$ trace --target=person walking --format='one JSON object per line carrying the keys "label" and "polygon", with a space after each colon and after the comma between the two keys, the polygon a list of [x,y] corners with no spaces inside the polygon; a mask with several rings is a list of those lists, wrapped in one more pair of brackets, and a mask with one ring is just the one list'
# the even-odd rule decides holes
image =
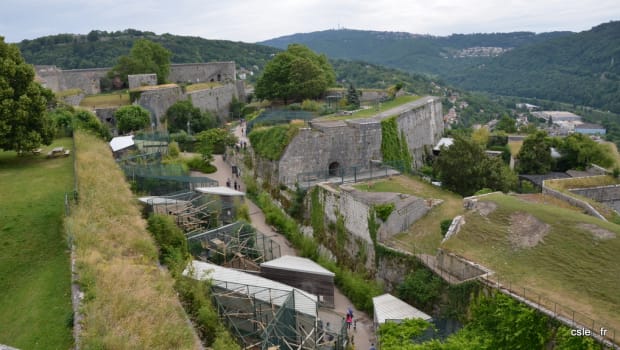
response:
{"label": "person walking", "polygon": [[350,329],[351,328],[352,320],[352,315],[348,313],[346,316],[346,319],[347,329]]}
{"label": "person walking", "polygon": [[371,343],[371,345],[369,349],[370,350],[376,350],[376,348],[374,344],[375,343]]}

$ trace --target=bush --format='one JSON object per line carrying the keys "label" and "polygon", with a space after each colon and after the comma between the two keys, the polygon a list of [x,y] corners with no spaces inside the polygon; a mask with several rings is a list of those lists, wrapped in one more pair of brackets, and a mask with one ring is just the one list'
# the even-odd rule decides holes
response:
{"label": "bush", "polygon": [[379,204],[374,206],[375,211],[378,218],[385,222],[388,218],[394,209],[395,207],[394,203],[386,203],[382,204]]}
{"label": "bush", "polygon": [[322,109],[323,105],[317,101],[308,99],[307,99],[302,102],[301,107],[302,110],[316,112]]}
{"label": "bush", "polygon": [[184,268],[189,256],[188,251],[188,247],[186,238],[183,232],[175,223],[171,216],[154,214],[149,217],[147,224],[147,228],[151,233],[160,248],[160,261],[168,266],[174,275],[179,274]]}
{"label": "bush", "polygon": [[442,236],[445,236],[448,231],[450,226],[451,226],[453,219],[444,219],[446,220],[442,220],[440,223],[441,232]]}
{"label": "bush", "polygon": [[188,167],[192,170],[199,171],[203,173],[208,174],[213,173],[217,171],[217,168],[201,157],[203,156],[195,156],[185,161]]}
{"label": "bush", "polygon": [[173,158],[174,158],[178,157],[180,153],[180,149],[179,145],[176,141],[172,141],[168,146],[168,155]]}

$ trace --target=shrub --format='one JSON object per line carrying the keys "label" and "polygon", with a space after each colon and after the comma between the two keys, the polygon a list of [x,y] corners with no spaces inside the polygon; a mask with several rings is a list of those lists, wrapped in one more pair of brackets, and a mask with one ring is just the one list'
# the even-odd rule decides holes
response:
{"label": "shrub", "polygon": [[178,157],[180,153],[180,149],[179,145],[176,141],[172,141],[168,146],[168,155],[173,158],[174,158]]}
{"label": "shrub", "polygon": [[374,206],[375,211],[378,218],[385,222],[388,218],[394,209],[395,207],[394,203],[386,203],[382,204],[379,204]]}
{"label": "shrub", "polygon": [[217,168],[201,157],[203,156],[195,156],[185,161],[187,165],[190,169],[202,172],[206,174],[208,174],[213,173],[217,171]]}
{"label": "shrub", "polygon": [[323,105],[317,101],[308,99],[307,99],[302,102],[301,107],[302,110],[316,112],[322,109]]}
{"label": "shrub", "polygon": [[188,251],[188,247],[186,238],[183,232],[175,223],[171,216],[154,214],[149,217],[147,227],[155,239],[160,249],[160,262],[168,265],[174,276],[182,271],[189,256]]}
{"label": "shrub", "polygon": [[443,219],[440,223],[441,232],[442,236],[445,236],[448,231],[448,230],[452,223],[453,219],[445,219],[444,221]]}

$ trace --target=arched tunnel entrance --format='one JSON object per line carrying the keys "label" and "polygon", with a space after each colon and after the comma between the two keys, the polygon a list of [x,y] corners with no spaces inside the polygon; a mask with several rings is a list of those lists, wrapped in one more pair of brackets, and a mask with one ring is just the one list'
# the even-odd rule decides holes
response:
{"label": "arched tunnel entrance", "polygon": [[339,176],[341,171],[340,170],[340,164],[337,162],[333,162],[329,164],[328,171],[329,176]]}

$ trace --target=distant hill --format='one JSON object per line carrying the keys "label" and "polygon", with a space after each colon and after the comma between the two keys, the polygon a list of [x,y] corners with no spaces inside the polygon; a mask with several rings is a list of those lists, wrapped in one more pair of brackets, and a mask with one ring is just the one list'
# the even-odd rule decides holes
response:
{"label": "distant hill", "polygon": [[538,34],[530,32],[497,33],[485,34],[456,34],[444,37],[397,32],[383,32],[342,29],[340,30],[330,30],[285,36],[261,42],[261,44],[283,49],[293,42],[303,44],[318,52],[323,53],[332,58],[359,60],[414,72],[445,76],[445,72],[457,72],[466,67],[482,64],[490,61],[492,57],[504,53],[517,47],[571,34],[570,32],[557,32]]}
{"label": "distant hill", "polygon": [[575,105],[584,105],[620,113],[620,22],[609,22],[580,33],[564,32],[535,33],[525,32],[481,34],[459,34],[443,37],[417,35],[408,33],[349,30],[331,30],[286,36],[260,42],[281,49],[294,42],[304,44],[316,51],[334,58],[361,60],[413,72],[437,75],[447,82],[463,89],[489,92],[495,94],[536,98],[566,102]]}
{"label": "distant hill", "polygon": [[620,22],[610,22],[579,33],[551,39],[531,45],[517,48],[482,65],[466,69],[460,73],[444,77],[448,81],[466,89],[479,90],[500,94],[533,97],[566,102],[576,105],[593,106],[620,114]]}
{"label": "distant hill", "polygon": [[91,31],[88,35],[72,34],[62,34],[42,37],[32,40],[24,40],[18,44],[23,56],[28,63],[39,65],[55,65],[63,69],[70,69],[104,67],[110,67],[115,65],[118,57],[128,54],[135,40],[143,38],[156,42],[173,52],[171,63],[190,63],[214,61],[235,61],[239,67],[250,68],[255,65],[261,68],[278,50],[270,47],[253,44],[220,40],[209,40],[198,37],[182,36],[167,34],[158,35],[154,33],[128,29],[123,31],[110,32],[100,31]]}

